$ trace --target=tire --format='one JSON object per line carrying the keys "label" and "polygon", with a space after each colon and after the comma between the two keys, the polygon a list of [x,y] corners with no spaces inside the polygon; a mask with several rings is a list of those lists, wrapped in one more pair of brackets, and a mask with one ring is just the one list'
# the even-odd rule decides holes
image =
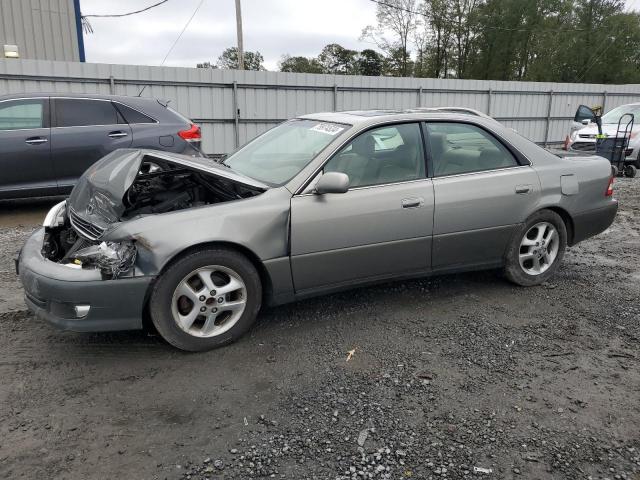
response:
{"label": "tire", "polygon": [[637,170],[635,166],[630,164],[624,167],[624,175],[630,178],[634,178],[636,176],[637,172]]}
{"label": "tire", "polygon": [[150,298],[150,312],[152,321],[159,334],[170,344],[182,350],[194,352],[210,350],[230,343],[242,336],[253,324],[261,306],[262,288],[259,275],[253,264],[242,254],[233,250],[221,248],[208,248],[185,255],[173,263],[163,272],[154,286]]}
{"label": "tire", "polygon": [[617,167],[618,166],[616,166],[612,164],[611,168],[612,170],[612,175],[613,177],[617,177],[619,174],[620,173]]}
{"label": "tire", "polygon": [[[522,286],[535,286],[547,281],[557,271],[565,253],[567,242],[567,230],[563,219],[556,213],[550,210],[542,210],[535,213],[528,218],[523,226],[513,237],[507,251],[504,270],[505,276],[511,281]],[[542,240],[546,240],[543,245],[539,235],[544,225],[544,230]],[[546,238],[552,230],[556,231],[550,237]],[[520,254],[525,260],[521,261]],[[536,264],[538,268],[536,273]]]}

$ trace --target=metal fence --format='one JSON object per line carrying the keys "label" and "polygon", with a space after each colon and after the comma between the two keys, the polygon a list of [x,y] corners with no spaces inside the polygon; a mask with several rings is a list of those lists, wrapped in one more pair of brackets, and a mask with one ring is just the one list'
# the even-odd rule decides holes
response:
{"label": "metal fence", "polygon": [[561,143],[569,131],[575,110],[580,104],[604,106],[605,111],[622,104],[640,101],[640,85],[613,85],[486,81],[481,80],[430,79],[350,76],[220,70],[24,60],[0,60],[0,94],[27,92],[90,93],[138,95],[144,86],[142,95],[171,100],[171,106],[201,125],[203,132],[203,149],[208,153],[227,153],[274,125],[288,118],[311,112],[363,109],[399,109],[423,106],[465,106],[483,111],[535,142],[546,145]]}

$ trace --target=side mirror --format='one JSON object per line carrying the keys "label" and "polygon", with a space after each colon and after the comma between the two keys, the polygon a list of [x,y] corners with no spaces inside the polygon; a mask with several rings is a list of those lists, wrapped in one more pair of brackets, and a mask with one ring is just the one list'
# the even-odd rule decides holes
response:
{"label": "side mirror", "polygon": [[349,186],[349,178],[346,174],[338,172],[327,172],[322,175],[316,184],[314,191],[317,194],[342,193],[347,193]]}
{"label": "side mirror", "polygon": [[584,125],[588,125],[592,122],[588,119],[583,119],[581,123]]}

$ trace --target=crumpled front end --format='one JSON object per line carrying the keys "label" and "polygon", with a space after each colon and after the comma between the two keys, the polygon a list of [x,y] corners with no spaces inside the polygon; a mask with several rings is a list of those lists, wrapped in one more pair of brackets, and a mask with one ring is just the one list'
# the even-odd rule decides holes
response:
{"label": "crumpled front end", "polygon": [[45,248],[48,244],[46,228],[42,227],[33,233],[21,250],[18,260],[18,272],[25,291],[25,300],[29,309],[40,318],[64,329],[76,331],[106,331],[138,329],[142,328],[142,318],[146,293],[153,277],[129,274],[115,279],[105,275],[100,268],[84,268],[71,262],[67,264],[53,261],[45,257]]}
{"label": "crumpled front end", "polygon": [[[266,191],[267,187],[205,160],[144,150],[119,150],[107,155],[83,174],[68,200],[59,203],[49,211],[41,228],[31,236],[23,248],[18,260],[18,269],[29,308],[39,316],[63,328],[80,331],[134,329],[142,327],[142,314],[150,283],[159,272],[149,259],[154,257],[154,246],[138,233],[128,233],[128,226],[138,225],[153,216],[254,197]],[[165,217],[166,228],[171,228],[172,219]],[[202,218],[211,218],[209,213]]]}

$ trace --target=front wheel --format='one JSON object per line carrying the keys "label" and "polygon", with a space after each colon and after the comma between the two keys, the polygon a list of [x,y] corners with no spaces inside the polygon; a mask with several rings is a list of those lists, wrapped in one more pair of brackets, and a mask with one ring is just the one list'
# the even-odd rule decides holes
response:
{"label": "front wheel", "polygon": [[521,286],[531,286],[538,285],[549,279],[557,270],[564,255],[567,243],[567,231],[563,219],[556,213],[549,210],[543,210],[532,215],[525,223],[522,229],[513,238],[507,252],[504,272],[508,279]]}
{"label": "front wheel", "polygon": [[204,351],[226,344],[240,337],[254,322],[261,304],[262,291],[259,275],[252,263],[243,255],[233,250],[212,248],[198,251],[182,257],[172,264],[160,277],[154,286],[150,299],[150,310],[152,321],[158,332],[168,343],[180,349],[188,351]]}

